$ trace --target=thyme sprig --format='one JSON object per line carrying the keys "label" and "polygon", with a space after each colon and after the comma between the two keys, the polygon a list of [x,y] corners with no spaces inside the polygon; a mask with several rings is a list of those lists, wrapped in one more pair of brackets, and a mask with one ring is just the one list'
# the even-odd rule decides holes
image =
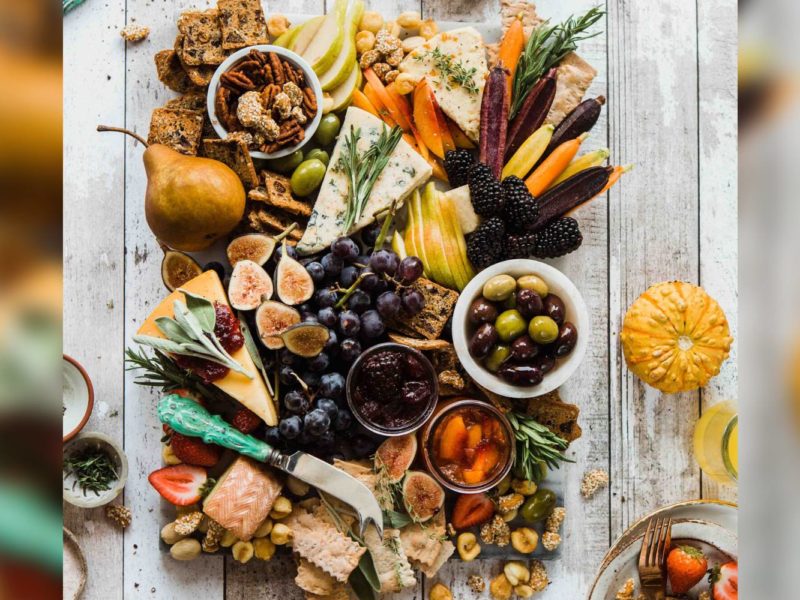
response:
{"label": "thyme sprig", "polygon": [[546,21],[533,30],[519,60],[514,76],[509,118],[513,118],[522,106],[529,92],[537,81],[551,68],[557,66],[567,54],[576,50],[577,42],[594,37],[601,32],[586,33],[606,12],[595,6],[580,17],[572,16],[562,23],[552,26]]}
{"label": "thyme sprig", "polygon": [[75,477],[72,487],[73,491],[79,485],[84,496],[90,491],[99,496],[99,492],[110,489],[111,483],[117,480],[119,476],[113,461],[105,450],[98,448],[87,448],[74,453],[64,461],[63,470],[67,477],[71,475]]}
{"label": "thyme sprig", "polygon": [[454,60],[452,56],[444,53],[437,47],[423,54],[416,55],[414,60],[421,61],[427,57],[431,58],[435,67],[440,71],[445,80],[445,85],[448,90],[451,90],[453,86],[462,86],[469,94],[477,94],[479,89],[475,81],[475,76],[477,72],[477,68],[466,69],[461,61]]}
{"label": "thyme sprig", "polygon": [[358,142],[361,136],[361,129],[351,125],[350,130],[346,135],[344,142],[344,148],[338,165],[348,178],[348,189],[347,208],[344,221],[344,233],[347,234],[355,223],[360,219],[376,181],[386,166],[390,157],[402,136],[402,130],[396,126],[390,130],[384,125],[378,140],[365,151],[358,153]]}
{"label": "thyme sprig", "polygon": [[516,448],[515,469],[522,472],[526,479],[534,480],[538,471],[539,462],[543,462],[551,469],[558,469],[561,462],[575,462],[562,453],[568,446],[568,442],[555,434],[546,427],[530,417],[517,412],[512,411],[505,414],[515,434]]}

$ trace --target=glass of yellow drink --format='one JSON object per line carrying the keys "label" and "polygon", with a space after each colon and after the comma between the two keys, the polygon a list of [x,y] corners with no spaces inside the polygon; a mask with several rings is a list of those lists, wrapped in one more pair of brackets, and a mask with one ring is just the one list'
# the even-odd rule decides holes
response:
{"label": "glass of yellow drink", "polygon": [[719,483],[727,485],[736,485],[738,477],[738,411],[736,403],[732,401],[726,401],[715,404],[705,412],[696,424],[694,434],[694,451],[695,457],[704,473]]}

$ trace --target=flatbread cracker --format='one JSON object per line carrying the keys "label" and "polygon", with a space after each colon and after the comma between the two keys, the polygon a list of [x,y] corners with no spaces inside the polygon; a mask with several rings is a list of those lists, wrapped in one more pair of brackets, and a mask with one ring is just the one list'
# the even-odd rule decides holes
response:
{"label": "flatbread cracker", "polygon": [[279,174],[264,170],[261,170],[260,174],[265,186],[260,187],[247,197],[252,200],[263,202],[278,209],[283,210],[291,214],[307,218],[311,216],[312,208],[309,204],[296,200],[291,193],[291,184],[289,178]]}
{"label": "flatbread cracker", "polygon": [[405,553],[410,560],[418,562],[429,567],[433,565],[441,552],[446,533],[444,512],[442,509],[431,521],[425,524],[413,523],[404,527],[400,531],[400,539]]}
{"label": "flatbread cracker", "polygon": [[332,594],[338,583],[335,579],[305,559],[300,558],[298,564],[298,571],[294,581],[299,588],[306,592],[322,596],[328,596]]}
{"label": "flatbread cracker", "polygon": [[568,113],[580,103],[593,80],[597,72],[590,64],[573,52],[567,55],[558,66],[558,72],[555,98],[544,123],[558,125]]}
{"label": "flatbread cracker", "polygon": [[197,90],[195,87],[194,89],[178,97],[168,100],[164,106],[164,108],[173,108],[190,110],[202,112],[206,109],[206,95],[203,91]]}
{"label": "flatbread cracker", "polygon": [[431,340],[439,338],[448,320],[452,314],[459,295],[458,293],[424,278],[420,278],[410,286],[421,292],[425,301],[422,311],[410,318],[394,319],[389,323],[390,328],[400,333],[413,337],[421,337]]}
{"label": "flatbread cracker", "polygon": [[[240,224],[239,233],[267,233],[272,235],[280,233],[290,226],[295,220],[290,216],[272,207],[266,206],[261,202],[248,201],[245,216]],[[304,232],[304,226],[301,221],[300,227],[293,230],[288,234],[288,238],[290,244],[295,243],[301,239]]]}
{"label": "flatbread cracker", "polygon": [[241,48],[247,46],[261,44],[267,44],[269,40],[266,22],[260,0],[218,0],[219,18],[222,35],[222,47],[227,50]]}
{"label": "flatbread cracker", "polygon": [[174,91],[180,93],[185,93],[195,87],[193,82],[189,77],[182,64],[175,50],[163,50],[155,54],[154,59],[158,78],[165,86]]}
{"label": "flatbread cracker", "polygon": [[246,144],[240,140],[232,139],[203,139],[202,144],[202,152],[204,157],[220,161],[232,169],[242,181],[246,189],[254,187],[258,184],[258,177],[253,162]]}
{"label": "flatbread cracker", "polygon": [[385,494],[381,493],[379,475],[374,471],[372,463],[368,461],[345,461],[338,459],[334,459],[334,466],[339,469],[350,475],[365,485],[374,495],[383,509],[390,510],[393,504],[392,499]]}
{"label": "flatbread cracker", "polygon": [[557,435],[571,443],[582,435],[582,431],[577,421],[580,413],[579,407],[562,401],[558,389],[542,396],[528,399],[526,413]]}
{"label": "flatbread cracker", "polygon": [[422,352],[440,350],[446,350],[453,346],[448,341],[439,339],[427,340],[429,339],[420,339],[406,336],[393,332],[389,332],[388,336],[391,341],[413,348]]}
{"label": "flatbread cracker", "polygon": [[381,583],[381,593],[397,592],[405,588],[416,586],[417,581],[414,572],[403,550],[399,529],[384,529],[384,534],[382,539],[374,526],[366,531],[364,538],[373,560],[378,577]]}
{"label": "flatbread cracker", "polygon": [[183,109],[158,108],[153,111],[148,138],[148,144],[164,144],[185,155],[197,155],[203,126],[203,116],[202,112]]}
{"label": "flatbread cracker", "polygon": [[428,566],[416,561],[412,564],[417,568],[428,578],[434,578],[440,569],[455,552],[455,547],[453,543],[448,540],[442,543],[441,551],[432,565]]}
{"label": "flatbread cracker", "polygon": [[181,14],[177,22],[178,29],[183,37],[181,51],[182,61],[189,66],[209,65],[218,65],[224,61],[226,54],[222,47],[222,35],[219,18],[219,11],[215,9],[211,9],[204,11],[188,11]]}

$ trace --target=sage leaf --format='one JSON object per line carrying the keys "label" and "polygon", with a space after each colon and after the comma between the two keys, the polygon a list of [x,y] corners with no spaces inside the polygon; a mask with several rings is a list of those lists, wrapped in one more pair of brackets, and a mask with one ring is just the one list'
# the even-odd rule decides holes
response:
{"label": "sage leaf", "polygon": [[171,341],[172,340],[151,336],[141,335],[133,336],[134,341],[140,344],[152,347],[166,352],[180,354],[182,350],[181,344]]}
{"label": "sage leaf", "polygon": [[364,578],[374,592],[380,592],[381,586],[380,580],[376,569],[371,551],[367,550],[360,558],[357,570],[363,574]]}
{"label": "sage leaf", "polygon": [[388,523],[391,528],[401,528],[413,522],[413,519],[407,515],[393,510],[384,510],[383,515],[384,523]]}
{"label": "sage leaf", "polygon": [[[377,593],[366,578],[363,572],[358,567],[350,575],[348,581],[358,600],[377,600]],[[366,555],[370,553],[366,552],[362,557]]]}
{"label": "sage leaf", "polygon": [[188,309],[197,320],[205,332],[210,333],[214,332],[216,320],[216,312],[213,303],[206,298],[193,293],[179,287],[179,291],[185,295],[186,305]]}
{"label": "sage leaf", "polygon": [[164,335],[169,340],[179,343],[191,342],[192,339],[175,320],[169,317],[158,317],[155,321],[158,328]]}

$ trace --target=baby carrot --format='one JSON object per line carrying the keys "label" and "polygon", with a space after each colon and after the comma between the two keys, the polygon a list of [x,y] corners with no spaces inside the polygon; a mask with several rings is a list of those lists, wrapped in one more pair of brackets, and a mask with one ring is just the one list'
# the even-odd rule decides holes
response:
{"label": "baby carrot", "polygon": [[548,187],[565,169],[577,153],[581,144],[588,136],[587,132],[574,139],[565,142],[558,146],[534,171],[526,181],[526,186],[533,196],[537,196],[544,192]]}
{"label": "baby carrot", "polygon": [[509,72],[507,76],[508,92],[508,98],[511,98],[512,87],[515,71],[524,47],[525,41],[523,28],[521,20],[517,18],[512,23],[502,39],[498,52],[498,64],[502,64]]}

